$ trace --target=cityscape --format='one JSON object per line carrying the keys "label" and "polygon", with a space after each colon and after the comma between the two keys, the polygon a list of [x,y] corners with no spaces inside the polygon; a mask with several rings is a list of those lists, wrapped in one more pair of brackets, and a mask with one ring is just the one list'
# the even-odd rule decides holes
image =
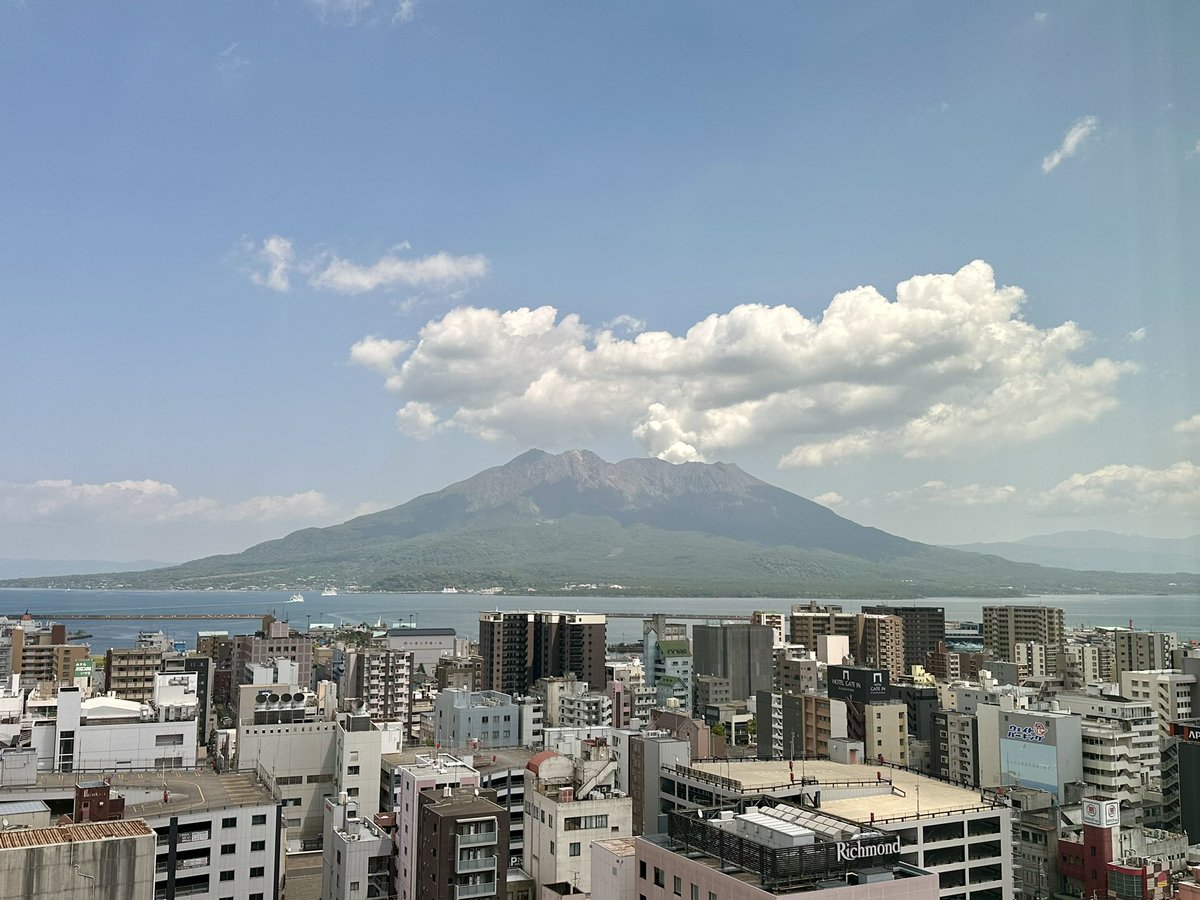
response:
{"label": "cityscape", "polygon": [[1200,1],[660,0],[0,1],[0,900],[1200,900]]}
{"label": "cityscape", "polygon": [[432,623],[292,624],[268,614],[241,633],[198,628],[193,642],[144,629],[131,644],[96,654],[63,624],[25,616],[0,620],[0,669],[12,673],[0,694],[0,853],[12,897],[71,892],[77,882],[105,897],[402,898],[531,900],[605,898],[875,898],[882,887],[905,898],[991,900],[1091,897],[1148,898],[1200,896],[1200,715],[1200,645],[1171,633],[1067,625],[1063,609],[1042,603],[983,604],[982,621],[949,621],[936,603],[847,605],[811,600],[723,621],[655,614],[640,620],[641,641],[610,642],[605,614],[505,607],[481,613],[472,634]]}

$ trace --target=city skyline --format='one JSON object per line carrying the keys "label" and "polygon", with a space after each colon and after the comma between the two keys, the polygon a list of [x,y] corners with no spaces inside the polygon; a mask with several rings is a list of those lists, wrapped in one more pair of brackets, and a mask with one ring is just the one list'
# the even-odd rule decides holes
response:
{"label": "city skyline", "polygon": [[1176,538],[1200,532],[1200,378],[1188,340],[1200,327],[1196,264],[1187,252],[1200,238],[1200,74],[1192,52],[1200,11],[1181,4],[1121,5],[1110,10],[999,3],[952,9],[865,4],[846,9],[615,4],[597,8],[324,1],[303,4],[172,9],[9,4],[0,9],[0,90],[11,127],[0,161],[15,177],[3,189],[1,408],[8,452],[0,454],[0,556],[183,561],[395,505],[536,448],[588,448],[611,460],[634,456],[730,462],[855,520],[916,540],[955,544],[1092,528]]}

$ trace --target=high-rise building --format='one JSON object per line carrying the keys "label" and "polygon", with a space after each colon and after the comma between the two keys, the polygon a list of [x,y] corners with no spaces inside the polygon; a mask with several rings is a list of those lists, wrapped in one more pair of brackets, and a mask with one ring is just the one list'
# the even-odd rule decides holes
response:
{"label": "high-rise building", "polygon": [[38,625],[27,614],[22,620],[22,626],[11,631],[11,647],[12,673],[21,676],[21,687],[32,688],[40,684],[60,685],[73,683],[76,662],[80,663],[87,659],[88,649],[86,645],[68,644],[65,626],[61,624]]}
{"label": "high-rise building", "polygon": [[983,606],[984,646],[996,659],[1013,661],[1016,644],[1032,642],[1043,645],[1045,649],[1045,662],[1047,671],[1056,671],[1057,655],[1063,646],[1064,612],[1062,608],[1043,606],[1005,606]]}
{"label": "high-rise building", "polygon": [[554,611],[510,612],[495,611],[480,613],[480,651],[483,659],[482,676],[484,689],[519,695],[527,693],[539,678],[561,676],[573,673],[579,680],[602,686],[605,678],[606,620],[605,615]]}
{"label": "high-rise building", "polygon": [[696,675],[716,675],[729,680],[730,694],[734,699],[743,700],[754,697],[759,690],[771,691],[773,680],[773,660],[774,630],[769,626],[743,623],[718,625],[698,625],[693,628],[693,667]]}
{"label": "high-rise building", "polygon": [[800,644],[810,651],[817,650],[820,637],[841,636],[848,638],[850,654],[858,665],[887,669],[894,679],[906,674],[905,624],[899,615],[870,613],[847,613],[837,606],[819,607],[811,603],[806,606],[800,605],[794,606],[790,618],[790,639],[793,644]]}
{"label": "high-rise building", "polygon": [[893,606],[883,605],[865,605],[861,611],[865,614],[872,614],[898,617],[903,621],[904,637],[904,673],[911,672],[912,666],[924,666],[927,654],[937,650],[939,643],[945,640],[945,612],[943,607],[925,606]]}
{"label": "high-rise building", "polygon": [[1114,662],[1112,678],[1118,682],[1124,672],[1170,669],[1174,667],[1174,652],[1178,647],[1177,634],[1171,633],[1128,631],[1117,631],[1113,633],[1114,647]]}
{"label": "high-rise building", "polygon": [[162,669],[163,651],[157,647],[132,647],[128,648],[111,648],[107,651],[105,659],[106,691],[120,699],[143,703],[152,698],[156,675]]}

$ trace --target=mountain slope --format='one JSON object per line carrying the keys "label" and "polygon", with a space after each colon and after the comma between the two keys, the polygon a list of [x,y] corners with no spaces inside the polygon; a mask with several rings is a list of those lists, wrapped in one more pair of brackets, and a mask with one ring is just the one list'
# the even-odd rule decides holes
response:
{"label": "mountain slope", "polygon": [[1165,578],[1056,570],[916,543],[842,518],[825,507],[754,478],[733,464],[672,464],[654,459],[630,459],[612,464],[585,450],[552,455],[533,449],[508,463],[393,508],[323,529],[305,529],[232,555],[210,557],[151,572],[53,579],[55,584],[155,587],[230,587],[341,583],[388,590],[438,590],[444,585],[561,591],[566,583],[621,585],[631,593],[690,595],[778,595],[906,597],[927,594],[1010,595],[1023,592],[1168,590]]}
{"label": "mountain slope", "polygon": [[1092,530],[1062,532],[1025,538],[1014,542],[979,543],[953,546],[957,550],[993,554],[1009,560],[1075,569],[1125,572],[1174,573],[1200,571],[1200,536],[1176,539],[1162,539]]}

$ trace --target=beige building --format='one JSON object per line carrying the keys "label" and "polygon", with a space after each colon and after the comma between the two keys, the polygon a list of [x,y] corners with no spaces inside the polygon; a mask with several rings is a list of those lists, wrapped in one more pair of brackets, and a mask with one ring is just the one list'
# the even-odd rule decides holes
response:
{"label": "beige building", "polygon": [[27,829],[0,831],[0,900],[25,900],[32,897],[52,897],[56,900],[153,900],[155,893],[155,834],[142,819]]}
{"label": "beige building", "polygon": [[1019,643],[1034,642],[1044,646],[1047,671],[1056,671],[1057,655],[1063,646],[1064,612],[1061,608],[1042,606],[983,606],[984,646],[996,659],[1010,661],[1014,660],[1014,647]]}
{"label": "beige building", "polygon": [[129,648],[110,648],[105,655],[105,684],[107,692],[114,693],[117,698],[142,703],[152,700],[156,676],[162,669],[163,651],[156,647],[133,647]]}
{"label": "beige building", "polygon": [[881,757],[886,762],[905,766],[909,765],[909,739],[907,717],[907,705],[898,701],[885,703],[864,705],[865,714],[864,719],[866,752],[869,758],[877,759]]}

